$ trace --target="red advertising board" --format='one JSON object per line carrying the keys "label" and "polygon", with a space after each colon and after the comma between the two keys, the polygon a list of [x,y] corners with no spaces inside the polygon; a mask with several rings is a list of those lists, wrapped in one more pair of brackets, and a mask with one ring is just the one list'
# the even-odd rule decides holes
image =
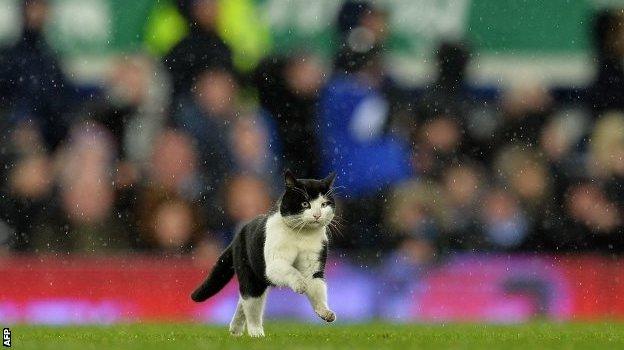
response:
{"label": "red advertising board", "polygon": [[[624,272],[621,261],[597,256],[581,256],[558,258],[543,256],[489,256],[470,255],[456,257],[438,266],[411,270],[403,266],[386,266],[386,272],[379,273],[335,260],[329,262],[327,276],[333,308],[348,321],[363,321],[376,317],[405,321],[465,321],[521,322],[539,316],[563,320],[609,318],[624,318]],[[100,323],[170,320],[179,321],[226,322],[233,311],[237,297],[236,282],[232,282],[217,296],[202,304],[193,303],[188,296],[205,275],[205,266],[198,266],[192,259],[133,256],[100,258],[41,256],[11,256],[0,258],[0,320],[4,323]],[[269,299],[268,316],[274,318],[285,317],[315,320],[303,297],[287,290],[273,291]]]}

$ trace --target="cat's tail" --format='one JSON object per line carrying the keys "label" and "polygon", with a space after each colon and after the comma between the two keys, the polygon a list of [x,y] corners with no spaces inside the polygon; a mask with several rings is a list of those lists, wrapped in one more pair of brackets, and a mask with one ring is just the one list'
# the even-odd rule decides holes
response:
{"label": "cat's tail", "polygon": [[221,255],[207,278],[191,295],[191,299],[196,302],[202,302],[218,293],[232,278],[235,272],[233,264],[233,259],[232,246],[230,245]]}

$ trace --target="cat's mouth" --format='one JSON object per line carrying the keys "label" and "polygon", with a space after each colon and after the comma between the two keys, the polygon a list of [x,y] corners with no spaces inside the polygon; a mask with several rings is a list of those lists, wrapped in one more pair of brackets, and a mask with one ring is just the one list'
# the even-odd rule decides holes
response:
{"label": "cat's mouth", "polygon": [[301,218],[302,217],[296,216],[294,217],[283,217],[284,223],[290,228],[294,230],[298,230],[304,228],[307,224],[308,223]]}
{"label": "cat's mouth", "polygon": [[288,227],[296,231],[314,228],[319,228],[327,225],[328,223],[324,219],[316,220],[306,220],[300,217],[294,217],[290,218],[284,217],[284,221]]}
{"label": "cat's mouth", "polygon": [[308,221],[306,226],[308,227],[317,228],[323,226],[325,226],[325,222],[324,220],[322,221]]}

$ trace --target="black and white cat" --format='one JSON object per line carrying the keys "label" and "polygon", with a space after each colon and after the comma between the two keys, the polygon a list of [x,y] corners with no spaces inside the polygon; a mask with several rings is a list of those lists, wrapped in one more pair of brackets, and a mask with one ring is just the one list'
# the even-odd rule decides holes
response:
{"label": "black and white cat", "polygon": [[253,337],[264,337],[263,322],[263,312],[269,286],[286,286],[298,293],[306,295],[314,310],[324,321],[332,322],[337,318],[327,305],[327,288],[324,278],[324,270],[327,256],[328,226],[334,218],[335,206],[332,187],[335,177],[334,172],[323,180],[305,179],[297,179],[288,169],[285,173],[285,191],[278,202],[276,211],[256,218],[244,226],[220,257],[207,279],[192,294],[192,299],[197,302],[204,301],[219,292],[236,273],[238,279],[240,295],[235,313],[230,324],[230,333],[237,336],[242,335],[246,325],[248,334]]}

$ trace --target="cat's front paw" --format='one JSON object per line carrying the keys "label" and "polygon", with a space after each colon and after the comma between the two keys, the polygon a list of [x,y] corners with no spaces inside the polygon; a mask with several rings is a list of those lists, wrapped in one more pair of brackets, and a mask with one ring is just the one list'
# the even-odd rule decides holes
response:
{"label": "cat's front paw", "polygon": [[317,313],[321,319],[322,319],[327,322],[334,322],[336,319],[336,314],[332,311],[328,309],[323,309],[325,310],[321,310],[317,311]]}
{"label": "cat's front paw", "polygon": [[230,334],[233,336],[238,337],[244,334],[245,326],[244,320],[242,324],[236,323],[232,323],[229,328]]}
{"label": "cat's front paw", "polygon": [[255,338],[264,337],[265,335],[262,327],[255,327],[249,326],[248,329],[248,335]]}
{"label": "cat's front paw", "polygon": [[304,294],[306,292],[307,288],[307,283],[305,279],[303,278],[298,278],[292,283],[291,288],[291,289],[297,293],[302,294]]}
{"label": "cat's front paw", "polygon": [[235,337],[239,337],[243,335],[244,330],[240,329],[230,329],[230,334]]}

